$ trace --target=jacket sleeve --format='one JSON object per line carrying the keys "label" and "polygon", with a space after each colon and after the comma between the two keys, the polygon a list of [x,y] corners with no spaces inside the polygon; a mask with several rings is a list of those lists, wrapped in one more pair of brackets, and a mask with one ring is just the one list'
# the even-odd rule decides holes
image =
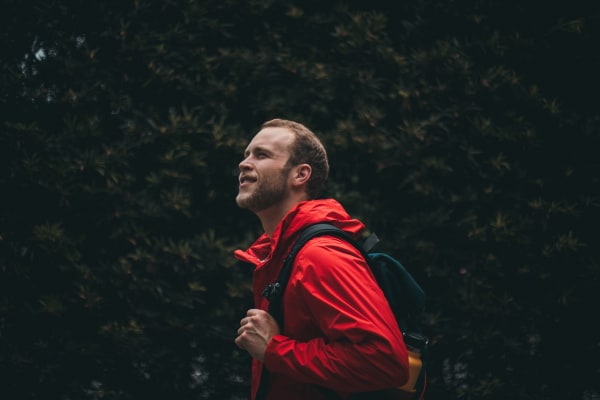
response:
{"label": "jacket sleeve", "polygon": [[[314,239],[298,253],[293,272],[285,295],[297,295],[307,313],[300,318],[310,318],[310,325],[315,327],[315,334],[302,338],[279,335],[274,337],[268,345],[264,361],[267,369],[301,382],[319,385],[341,392],[360,392],[400,386],[408,379],[408,360],[407,353],[399,328],[383,294],[364,259],[353,246],[338,238],[320,237]],[[295,317],[293,308],[289,310],[283,304],[286,321]]]}

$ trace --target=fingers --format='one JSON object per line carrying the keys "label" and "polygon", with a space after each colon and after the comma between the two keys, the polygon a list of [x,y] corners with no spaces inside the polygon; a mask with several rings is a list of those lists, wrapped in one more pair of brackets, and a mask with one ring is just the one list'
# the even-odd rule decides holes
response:
{"label": "fingers", "polygon": [[261,314],[268,314],[266,311],[258,309],[249,309],[248,311],[247,309],[247,314],[245,314],[249,317],[253,316],[257,316]]}
{"label": "fingers", "polygon": [[258,313],[255,312],[261,310],[251,310],[253,309],[247,311],[247,316],[240,320],[240,326],[237,331],[237,335],[235,342],[237,346],[243,349],[245,348],[243,344],[247,341],[246,335],[248,334],[246,332],[255,331],[254,323],[253,325],[252,321],[253,317]]}
{"label": "fingers", "polygon": [[246,350],[253,357],[263,362],[267,346],[273,336],[279,333],[279,328],[276,322],[268,312],[258,309],[249,309],[245,317],[240,320],[240,326],[237,331],[238,335],[235,340],[236,345],[242,349]]}
{"label": "fingers", "polygon": [[237,335],[238,335],[235,340],[235,344],[239,347],[243,349],[245,349],[244,343],[247,341],[245,333],[247,332],[250,326],[249,325],[249,319],[247,318],[243,318],[240,322],[240,326],[237,331]]}
{"label": "fingers", "polygon": [[[238,329],[238,333],[240,333],[242,329],[248,325],[255,325],[259,323],[260,323],[260,319],[265,317],[264,316],[269,314],[265,312],[265,311],[257,309],[249,309],[247,312],[246,317],[242,318],[240,321],[240,329]],[[265,315],[261,315],[261,314],[265,314]]]}
{"label": "fingers", "polygon": [[[240,321],[240,327],[243,327],[247,325],[253,323],[251,322],[256,322],[256,318],[257,314],[255,313],[250,313],[251,310],[249,310],[246,317],[242,318]],[[259,311],[261,310],[256,310]]]}
{"label": "fingers", "polygon": [[242,335],[238,335],[240,336],[236,337],[234,341],[236,345],[240,348],[245,350],[244,343],[244,341]]}

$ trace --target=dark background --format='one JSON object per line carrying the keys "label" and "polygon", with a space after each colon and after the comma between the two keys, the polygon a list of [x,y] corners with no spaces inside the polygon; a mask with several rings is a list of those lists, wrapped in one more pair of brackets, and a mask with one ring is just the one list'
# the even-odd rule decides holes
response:
{"label": "dark background", "polygon": [[598,2],[472,1],[344,1],[208,0],[39,1],[6,0],[0,18],[0,398],[57,400],[240,399],[247,397],[249,357],[232,344],[239,320],[249,305],[250,272],[236,265],[231,250],[249,245],[260,230],[258,219],[235,206],[237,166],[244,148],[264,120],[278,117],[301,121],[318,133],[328,147],[333,171],[324,196],[335,197],[383,239],[382,249],[395,254],[421,282],[429,297],[423,325],[432,342],[428,399],[553,399],[596,400],[600,398],[600,330],[597,324],[600,262],[599,219],[600,70]]}

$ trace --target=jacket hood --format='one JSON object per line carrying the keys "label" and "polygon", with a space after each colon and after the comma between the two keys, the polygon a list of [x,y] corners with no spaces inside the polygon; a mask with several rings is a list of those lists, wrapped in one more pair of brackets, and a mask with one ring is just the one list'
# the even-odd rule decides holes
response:
{"label": "jacket hood", "polygon": [[320,199],[300,202],[293,207],[280,222],[275,229],[271,238],[267,234],[263,234],[246,250],[237,250],[233,253],[237,259],[257,265],[266,260],[279,251],[287,251],[287,249],[301,230],[310,225],[322,222],[327,222],[334,225],[356,237],[365,227],[361,221],[352,218],[338,201],[334,199]]}

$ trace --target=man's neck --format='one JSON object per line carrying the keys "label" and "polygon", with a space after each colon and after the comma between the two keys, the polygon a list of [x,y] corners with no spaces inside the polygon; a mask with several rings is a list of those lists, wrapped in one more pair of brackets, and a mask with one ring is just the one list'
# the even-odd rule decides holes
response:
{"label": "man's neck", "polygon": [[299,198],[297,199],[290,199],[287,201],[276,205],[262,211],[256,213],[260,220],[264,230],[266,234],[271,238],[277,226],[293,207],[300,202],[306,200],[306,198]]}

